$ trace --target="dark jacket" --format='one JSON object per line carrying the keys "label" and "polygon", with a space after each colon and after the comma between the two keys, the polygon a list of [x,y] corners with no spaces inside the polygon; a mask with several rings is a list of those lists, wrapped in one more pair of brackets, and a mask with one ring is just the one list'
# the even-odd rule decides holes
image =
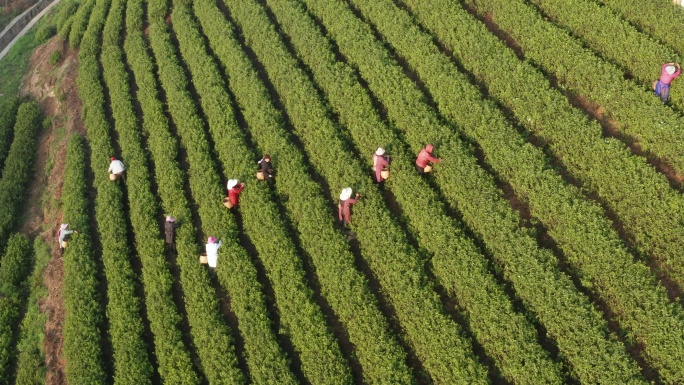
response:
{"label": "dark jacket", "polygon": [[261,171],[264,173],[265,178],[273,178],[274,176],[274,170],[273,170],[271,162],[263,159],[259,161]]}
{"label": "dark jacket", "polygon": [[164,228],[165,234],[165,242],[169,244],[173,243],[174,241],[174,233],[175,229],[177,226],[175,222],[166,221],[165,224],[165,230]]}

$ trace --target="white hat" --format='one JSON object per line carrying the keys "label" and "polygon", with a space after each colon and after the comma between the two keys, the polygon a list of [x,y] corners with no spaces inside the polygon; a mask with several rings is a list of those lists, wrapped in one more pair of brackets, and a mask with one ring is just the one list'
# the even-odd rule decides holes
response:
{"label": "white hat", "polygon": [[227,184],[227,188],[230,189],[237,185],[238,183],[238,179],[230,179]]}
{"label": "white hat", "polygon": [[344,188],[341,193],[339,198],[344,201],[350,198],[352,193],[352,188],[350,187],[346,187],[348,188]]}
{"label": "white hat", "polygon": [[385,152],[386,151],[382,148],[380,147],[376,150],[375,154],[379,156],[382,156]]}
{"label": "white hat", "polygon": [[671,75],[674,74],[675,70],[675,67],[673,65],[669,65],[665,67],[666,72]]}

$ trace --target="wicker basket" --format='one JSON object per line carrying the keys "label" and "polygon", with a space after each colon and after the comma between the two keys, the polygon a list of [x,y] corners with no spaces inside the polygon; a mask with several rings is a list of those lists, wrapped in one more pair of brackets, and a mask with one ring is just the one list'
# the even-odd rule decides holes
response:
{"label": "wicker basket", "polygon": [[207,254],[205,253],[201,253],[199,257],[199,263],[202,264],[207,264],[208,262]]}
{"label": "wicker basket", "polygon": [[68,242],[64,240],[62,241],[61,242],[61,248],[65,249],[67,247],[68,243]]}
{"label": "wicker basket", "polygon": [[234,206],[233,205],[228,197],[224,197],[226,198],[223,198],[223,203],[226,208],[230,209]]}
{"label": "wicker basket", "polygon": [[390,176],[390,171],[387,169],[383,169],[381,172],[381,177],[385,180],[387,180]]}
{"label": "wicker basket", "polygon": [[110,181],[116,181],[118,179],[118,175],[116,174],[111,174],[110,172],[109,177]]}
{"label": "wicker basket", "polygon": [[428,164],[424,169],[424,173],[428,173],[432,171],[432,166]]}
{"label": "wicker basket", "polygon": [[262,170],[258,170],[256,173],[256,178],[263,181],[265,178],[264,172]]}

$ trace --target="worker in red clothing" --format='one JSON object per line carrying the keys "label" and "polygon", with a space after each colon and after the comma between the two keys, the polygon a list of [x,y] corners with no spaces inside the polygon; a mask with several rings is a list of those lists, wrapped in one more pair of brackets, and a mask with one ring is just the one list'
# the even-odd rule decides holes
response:
{"label": "worker in red clothing", "polygon": [[243,191],[244,187],[244,183],[238,183],[238,179],[230,179],[227,184],[227,194],[230,201],[234,208],[238,205],[239,198],[239,194]]}
{"label": "worker in red clothing", "polygon": [[340,221],[342,221],[344,225],[348,225],[350,222],[350,206],[357,203],[360,196],[357,192],[354,199],[351,199],[352,188],[348,187],[343,189],[339,197],[338,208],[338,216]]}
{"label": "worker in red clothing", "polygon": [[426,174],[425,167],[431,163],[437,163],[441,161],[439,158],[432,156],[432,151],[434,150],[434,146],[432,144],[428,144],[422,149],[417,158],[415,163],[417,171],[421,174]]}
{"label": "worker in red clothing", "polygon": [[382,176],[382,171],[389,163],[389,157],[385,156],[384,157],[385,151],[383,148],[378,148],[373,156],[373,169],[375,173],[375,178],[376,182],[380,183],[384,181],[384,179]]}
{"label": "worker in red clothing", "polygon": [[661,76],[659,80],[654,83],[654,87],[655,95],[660,97],[664,104],[668,102],[669,96],[670,85],[673,80],[678,77],[681,73],[681,68],[679,64],[671,62],[673,63],[666,63],[662,66],[661,71]]}

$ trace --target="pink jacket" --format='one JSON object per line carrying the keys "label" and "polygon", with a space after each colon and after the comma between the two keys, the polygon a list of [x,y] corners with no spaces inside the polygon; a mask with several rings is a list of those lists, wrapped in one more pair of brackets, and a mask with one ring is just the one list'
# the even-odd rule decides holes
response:
{"label": "pink jacket", "polygon": [[383,180],[381,174],[383,168],[389,164],[389,161],[383,156],[373,155],[374,161],[374,165],[376,181],[380,182],[381,181]]}
{"label": "pink jacket", "polygon": [[673,80],[679,76],[681,72],[681,68],[677,68],[677,70],[672,74],[671,75],[667,73],[665,69],[668,65],[667,63],[663,65],[661,69],[661,73],[660,82],[664,84],[669,85]]}
{"label": "pink jacket", "polygon": [[357,203],[359,199],[351,198],[344,201],[339,201],[338,216],[340,221],[344,221],[345,225],[346,224],[350,223],[350,206]]}
{"label": "pink jacket", "polygon": [[428,162],[436,163],[440,161],[439,159],[433,156],[424,148],[425,149],[422,149],[417,158],[415,163],[419,167],[424,168],[427,166]]}

